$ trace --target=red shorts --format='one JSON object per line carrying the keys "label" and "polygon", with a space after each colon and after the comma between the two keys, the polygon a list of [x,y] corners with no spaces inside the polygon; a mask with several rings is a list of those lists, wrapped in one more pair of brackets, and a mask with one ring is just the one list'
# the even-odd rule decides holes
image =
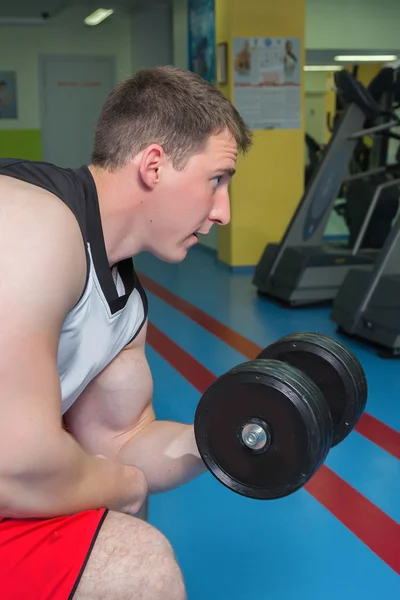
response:
{"label": "red shorts", "polygon": [[69,600],[73,597],[101,527],[108,511],[103,509],[79,513],[75,515],[50,519],[30,520],[0,519],[0,600]]}

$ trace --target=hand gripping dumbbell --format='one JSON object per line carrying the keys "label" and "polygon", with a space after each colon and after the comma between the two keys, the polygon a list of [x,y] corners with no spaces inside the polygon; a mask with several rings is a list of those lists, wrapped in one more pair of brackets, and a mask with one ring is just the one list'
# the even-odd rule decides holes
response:
{"label": "hand gripping dumbbell", "polygon": [[359,361],[343,344],[326,335],[306,332],[288,335],[267,347],[253,360],[240,364],[215,380],[202,396],[197,408],[194,423],[196,440],[200,455],[209,470],[219,481],[232,490],[248,497],[260,499],[275,499],[289,495],[304,486],[322,465],[331,447],[343,441],[355,427],[365,409],[367,397],[366,377]]}

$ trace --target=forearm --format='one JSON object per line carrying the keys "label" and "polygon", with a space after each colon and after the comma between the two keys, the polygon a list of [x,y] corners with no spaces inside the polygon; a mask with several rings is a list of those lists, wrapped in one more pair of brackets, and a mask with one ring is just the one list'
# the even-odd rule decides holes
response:
{"label": "forearm", "polygon": [[173,489],[190,481],[205,472],[206,468],[199,455],[195,439],[193,426],[175,422],[156,420],[131,438],[118,453],[116,458],[121,462],[139,467],[146,475],[150,493],[157,493]]}
{"label": "forearm", "polygon": [[106,507],[115,504],[123,495],[127,496],[129,487],[133,488],[134,471],[116,462],[87,454],[72,437],[66,433],[62,433],[57,439],[52,440],[31,452],[18,452],[11,453],[9,465],[0,469],[0,516],[16,518],[48,518]]}

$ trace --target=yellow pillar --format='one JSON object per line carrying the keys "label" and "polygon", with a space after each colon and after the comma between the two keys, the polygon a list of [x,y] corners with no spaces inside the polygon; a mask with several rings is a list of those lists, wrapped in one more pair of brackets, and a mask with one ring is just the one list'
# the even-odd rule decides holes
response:
{"label": "yellow pillar", "polygon": [[[254,146],[248,155],[239,159],[237,170],[230,187],[231,207],[231,222],[229,226],[219,229],[218,248],[218,258],[231,266],[255,265],[258,261],[266,243],[279,241],[301,197],[304,187],[304,74],[301,67],[301,125],[299,129],[254,130]],[[301,48],[300,64],[304,66],[305,10],[305,0],[281,0],[277,2],[263,2],[259,0],[216,0],[216,43],[228,42],[228,83],[220,88],[229,99],[234,100],[233,38],[277,37],[286,38],[300,38]]]}

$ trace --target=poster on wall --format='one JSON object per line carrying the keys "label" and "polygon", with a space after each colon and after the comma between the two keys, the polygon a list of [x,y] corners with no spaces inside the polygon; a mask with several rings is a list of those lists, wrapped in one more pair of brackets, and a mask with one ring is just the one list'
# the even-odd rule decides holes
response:
{"label": "poster on wall", "polygon": [[0,119],[17,119],[17,96],[16,73],[15,71],[0,71]]}
{"label": "poster on wall", "polygon": [[301,76],[302,70],[299,38],[234,38],[233,43],[234,81],[234,103],[247,125],[252,129],[297,129],[301,127]]}
{"label": "poster on wall", "polygon": [[188,34],[189,56],[189,69],[215,85],[215,11],[214,0],[188,0]]}

